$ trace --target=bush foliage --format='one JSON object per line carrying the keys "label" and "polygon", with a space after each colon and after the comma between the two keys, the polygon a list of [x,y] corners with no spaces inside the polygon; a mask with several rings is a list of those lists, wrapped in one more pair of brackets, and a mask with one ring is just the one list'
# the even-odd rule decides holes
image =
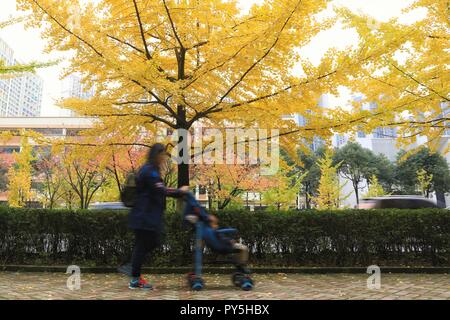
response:
{"label": "bush foliage", "polygon": [[[450,266],[450,211],[434,209],[420,210],[377,210],[309,211],[225,211],[216,213],[222,225],[238,228],[241,241],[250,247],[251,265],[270,266],[367,266],[373,264],[388,266]],[[0,265],[22,264],[53,265],[115,266],[130,258],[133,235],[127,228],[127,213],[123,211],[110,211],[19,209],[0,207]],[[152,266],[186,266],[192,263],[193,231],[182,227],[182,217],[174,212],[168,212],[166,216],[163,246],[152,257]],[[219,258],[207,252],[207,261],[212,262]]]}

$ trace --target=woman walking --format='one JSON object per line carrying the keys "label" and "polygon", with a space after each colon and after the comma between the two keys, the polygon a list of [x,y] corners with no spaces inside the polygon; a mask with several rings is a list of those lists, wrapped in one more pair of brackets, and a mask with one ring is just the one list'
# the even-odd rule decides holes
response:
{"label": "woman walking", "polygon": [[189,191],[189,187],[185,186],[179,189],[170,189],[165,186],[161,176],[161,168],[168,159],[168,155],[165,148],[162,144],[157,143],[151,147],[148,156],[147,161],[140,169],[136,177],[136,195],[134,207],[130,210],[128,227],[134,231],[135,237],[131,266],[131,280],[129,286],[130,290],[139,288],[148,289],[152,289],[152,285],[141,276],[141,267],[147,255],[153,252],[156,248],[160,246],[161,236],[163,229],[163,217],[166,205],[166,196],[175,197],[180,197],[185,193]]}

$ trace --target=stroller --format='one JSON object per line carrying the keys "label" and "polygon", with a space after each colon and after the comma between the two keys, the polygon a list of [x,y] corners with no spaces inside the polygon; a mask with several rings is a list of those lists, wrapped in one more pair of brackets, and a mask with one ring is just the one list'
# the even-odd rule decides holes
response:
{"label": "stroller", "polygon": [[[202,278],[202,263],[204,244],[215,253],[224,254],[240,254],[242,259],[234,259],[233,262],[237,270],[232,274],[232,283],[236,286],[246,291],[253,289],[254,285],[253,281],[250,276],[250,271],[246,268],[248,249],[244,246],[234,242],[232,237],[236,235],[237,230],[230,228],[214,228],[210,226],[210,216],[202,206],[198,202],[192,193],[187,193],[184,197],[185,205],[183,213],[184,217],[184,222],[191,225],[195,230],[195,271],[187,275],[188,284],[194,291],[202,290],[204,286],[204,282]],[[242,258],[243,254],[246,258]]]}

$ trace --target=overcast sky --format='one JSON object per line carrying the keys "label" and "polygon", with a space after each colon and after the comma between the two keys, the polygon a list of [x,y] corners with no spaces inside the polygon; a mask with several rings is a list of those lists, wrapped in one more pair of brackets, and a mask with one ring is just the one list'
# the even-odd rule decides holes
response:
{"label": "overcast sky", "polygon": [[[61,57],[59,53],[54,53],[47,55],[43,53],[45,42],[41,37],[38,29],[29,29],[25,30],[22,24],[19,24],[0,30],[0,36],[15,52],[16,58],[23,62],[27,62],[35,60],[40,61],[46,61],[55,59]],[[384,21],[396,16],[400,15],[402,9],[408,6],[413,0],[335,0],[336,4],[347,6],[353,10],[360,11],[371,15],[375,18]],[[44,86],[42,116],[57,116],[62,114],[61,110],[55,106],[55,100],[59,98],[61,90],[61,86],[59,77],[63,66],[59,65],[39,70],[38,73],[44,80]],[[314,62],[318,62],[322,53],[330,46],[335,46],[340,47],[349,45],[356,40],[355,35],[348,31],[341,30],[339,27],[322,34],[314,40],[308,47],[301,51],[303,55],[307,56]],[[21,14],[16,9],[15,0],[1,0],[0,22]],[[262,2],[262,0],[240,0],[241,9],[246,11],[254,3]],[[334,104],[342,103],[343,99],[337,99],[331,98],[329,103]]]}

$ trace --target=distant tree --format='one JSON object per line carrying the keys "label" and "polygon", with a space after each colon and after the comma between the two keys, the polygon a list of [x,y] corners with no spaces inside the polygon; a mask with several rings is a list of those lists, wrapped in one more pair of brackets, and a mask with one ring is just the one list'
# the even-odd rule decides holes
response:
{"label": "distant tree", "polygon": [[124,183],[128,174],[132,172],[136,173],[140,166],[144,161],[146,154],[146,149],[129,146],[109,146],[107,147],[103,147],[91,148],[93,153],[100,155],[107,160],[105,166],[106,172],[111,176],[111,180],[116,184],[116,189],[120,192],[122,191]]}
{"label": "distant tree", "polygon": [[65,150],[63,161],[64,163],[64,172],[63,176],[67,185],[73,192],[75,194],[78,201],[79,208],[84,209],[88,208],[95,194],[105,183],[108,177],[106,173],[106,161],[99,156],[88,159],[76,148]]}
{"label": "distant tree", "polygon": [[5,162],[4,160],[0,160],[0,191],[5,191],[7,187],[8,183],[8,167]]}
{"label": "distant tree", "polygon": [[396,181],[395,177],[396,167],[395,162],[390,161],[385,155],[381,154],[377,155],[372,155],[369,168],[375,168],[373,175],[375,175],[378,181],[383,188],[387,192],[393,192]]}
{"label": "distant tree", "polygon": [[350,196],[348,195],[343,195],[343,189],[345,184],[341,185],[339,179],[338,173],[338,169],[341,164],[339,163],[333,166],[333,156],[330,150],[327,150],[324,158],[318,160],[319,165],[321,172],[321,176],[319,185],[318,190],[318,196],[314,199],[319,209],[335,209],[339,208],[344,200]]}
{"label": "distant tree", "polygon": [[355,194],[357,203],[359,203],[359,191],[365,186],[362,186],[362,182],[369,179],[373,175],[378,173],[379,171],[376,164],[378,159],[373,152],[368,149],[363,148],[360,144],[354,142],[350,142],[336,151],[333,159],[335,165],[340,163],[339,172],[342,177],[351,181]]}
{"label": "distant tree", "polygon": [[377,197],[386,195],[386,193],[382,186],[378,181],[378,179],[376,175],[372,175],[371,179],[369,180],[368,181],[368,192],[363,196],[366,197]]}
{"label": "distant tree", "polygon": [[41,175],[43,179],[43,182],[40,194],[43,196],[44,202],[46,208],[53,209],[57,203],[63,196],[63,186],[64,180],[62,176],[63,172],[61,158],[51,152],[46,152],[41,150],[35,163],[35,171]]}
{"label": "distant tree", "polygon": [[268,182],[264,192],[262,194],[262,201],[269,206],[274,207],[278,210],[282,208],[288,209],[295,201],[300,191],[302,182],[307,174],[308,173],[297,170],[296,166],[283,161],[281,164],[280,168],[274,176],[267,178]]}
{"label": "distant tree", "polygon": [[299,187],[299,193],[304,196],[305,201],[305,205],[307,209],[311,208],[313,198],[317,196],[317,191],[320,179],[320,169],[318,163],[318,159],[323,156],[325,149],[321,148],[316,151],[300,149],[297,153],[297,157],[293,158],[286,152],[282,148],[281,155],[286,164],[292,167],[292,168],[289,174],[292,175],[302,176]]}
{"label": "distant tree", "polygon": [[120,194],[117,183],[113,176],[109,175],[105,175],[105,178],[99,189],[95,193],[95,194],[92,198],[91,202],[111,202],[120,201]]}
{"label": "distant tree", "polygon": [[249,190],[256,192],[261,191],[261,183],[263,179],[259,174],[259,167],[254,165],[244,164],[240,165],[230,164],[218,164],[208,165],[205,164],[201,165],[195,165],[193,168],[193,178],[195,183],[206,188],[211,208],[215,204],[219,210],[223,209],[229,205],[232,201],[239,201],[239,198],[245,190]]}
{"label": "distant tree", "polygon": [[427,148],[423,148],[418,151],[408,156],[405,151],[398,152],[397,161],[397,179],[401,192],[408,194],[417,194],[419,188],[419,182],[417,172],[422,169],[430,176],[432,175],[431,183],[427,189],[427,193],[436,192],[436,194],[438,201],[445,204],[445,193],[450,191],[450,173],[449,166],[445,158],[438,153],[433,152]]}
{"label": "distant tree", "polygon": [[18,153],[14,153],[14,164],[8,169],[8,202],[11,207],[23,207],[27,205],[27,202],[31,200],[32,194],[31,190],[32,174],[32,162],[34,158],[32,152],[32,148],[27,137],[23,135],[21,143],[21,151]]}
{"label": "distant tree", "polygon": [[61,191],[61,199],[64,207],[70,210],[75,208],[78,207],[79,200],[77,199],[78,197],[77,193],[75,192],[73,188],[65,179],[62,180]]}
{"label": "distant tree", "polygon": [[427,171],[422,168],[416,172],[417,176],[418,184],[420,190],[425,197],[429,197],[432,180],[433,179],[433,175],[432,174],[428,174]]}

